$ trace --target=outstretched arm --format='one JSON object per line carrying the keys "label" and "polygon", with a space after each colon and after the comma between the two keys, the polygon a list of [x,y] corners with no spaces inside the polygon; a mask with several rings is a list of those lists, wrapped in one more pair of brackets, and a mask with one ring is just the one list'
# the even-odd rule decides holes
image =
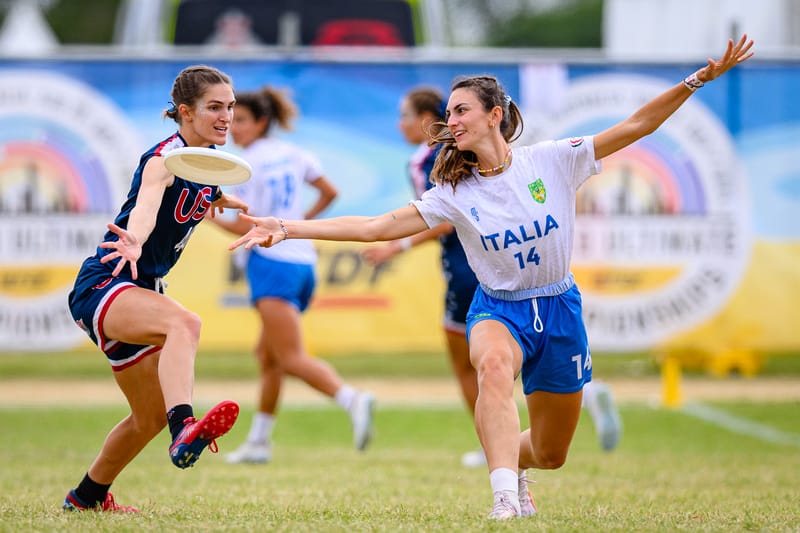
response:
{"label": "outstretched arm", "polygon": [[250,229],[251,225],[239,218],[229,219],[218,216],[216,212],[218,208],[219,213],[223,213],[225,208],[238,209],[246,214],[249,208],[245,202],[233,195],[225,194],[220,188],[220,195],[205,213],[203,217],[221,228],[237,235],[244,235]]}
{"label": "outstretched arm", "polygon": [[375,217],[357,216],[345,216],[326,219],[285,221],[271,217],[256,218],[240,213],[239,217],[254,225],[249,232],[229,246],[231,250],[242,245],[249,249],[256,245],[270,247],[287,238],[298,239],[313,239],[337,241],[349,241],[370,242],[396,239],[412,235],[427,229],[427,225],[415,207],[410,205]]}
{"label": "outstretched arm", "polygon": [[631,144],[642,137],[653,132],[687,100],[694,90],[706,83],[720,76],[735,66],[753,56],[751,49],[754,43],[745,34],[736,44],[731,39],[723,56],[717,60],[709,58],[707,65],[643,106],[627,119],[594,136],[595,158],[599,160]]}
{"label": "outstretched arm", "polygon": [[448,221],[443,223],[412,236],[389,242],[385,244],[370,247],[362,251],[362,256],[373,266],[378,266],[388,261],[401,252],[429,241],[454,232],[454,228]]}
{"label": "outstretched arm", "polygon": [[224,193],[220,188],[219,195],[216,200],[215,199],[206,213],[206,217],[216,221],[216,216],[217,212],[224,213],[225,208],[238,209],[244,212],[248,212],[248,207],[246,203],[234,195]]}

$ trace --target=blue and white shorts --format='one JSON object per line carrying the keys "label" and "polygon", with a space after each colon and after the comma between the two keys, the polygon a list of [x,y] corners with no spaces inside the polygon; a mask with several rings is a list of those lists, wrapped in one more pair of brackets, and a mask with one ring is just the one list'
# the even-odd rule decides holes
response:
{"label": "blue and white shorts", "polygon": [[541,296],[531,297],[524,292],[491,291],[480,286],[476,291],[467,320],[468,335],[474,325],[483,320],[496,320],[505,325],[522,349],[523,357],[521,372],[524,394],[530,394],[538,390],[555,393],[570,393],[580,391],[592,378],[592,364],[586,331],[582,316],[581,295],[571,276],[565,280],[550,286],[541,288]]}
{"label": "blue and white shorts", "polygon": [[[117,277],[111,277],[112,268],[101,263],[96,255],[84,261],[68,300],[71,314],[76,323],[106,355],[114,371],[120,371],[133,365],[146,356],[161,350],[161,346],[132,344],[106,338],[103,331],[103,321],[108,310],[115,298],[125,290],[136,287],[152,290],[156,290],[156,281],[141,279],[134,280],[130,278],[130,272],[127,268]],[[138,317],[132,317],[133,321]]]}
{"label": "blue and white shorts", "polygon": [[316,285],[316,279],[313,265],[286,262],[269,259],[255,252],[249,254],[247,265],[247,277],[250,290],[251,302],[254,306],[259,299],[270,297],[284,300],[292,304],[302,312],[308,307]]}

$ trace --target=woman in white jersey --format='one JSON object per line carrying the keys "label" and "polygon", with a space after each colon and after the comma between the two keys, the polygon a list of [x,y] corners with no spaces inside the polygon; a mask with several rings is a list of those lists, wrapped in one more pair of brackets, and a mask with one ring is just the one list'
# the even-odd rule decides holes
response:
{"label": "woman in white jersey", "polygon": [[[226,459],[232,463],[263,463],[271,460],[271,434],[274,426],[283,375],[287,374],[300,378],[315,389],[332,398],[349,413],[353,426],[354,444],[359,451],[366,447],[372,432],[372,412],[374,399],[371,393],[358,391],[344,382],[330,365],[309,355],[305,350],[301,330],[301,314],[309,305],[315,286],[316,252],[310,240],[293,240],[288,246],[271,249],[257,247],[248,254],[246,271],[252,302],[260,316],[262,327],[255,352],[260,368],[260,390],[257,408],[247,440]],[[237,188],[237,194],[245,198],[254,213],[279,217],[312,219],[327,208],[337,195],[335,186],[324,176],[318,160],[311,154],[288,142],[269,136],[272,126],[276,124],[288,131],[298,111],[289,98],[279,90],[264,86],[259,92],[237,93],[231,133],[234,142],[244,148],[243,156],[253,167],[253,178]],[[240,219],[226,220],[217,216],[213,220],[223,228],[239,235],[245,234],[253,225]],[[318,198],[306,209],[301,192],[307,184],[318,191]]]}
{"label": "woman in white jersey", "polygon": [[[368,248],[363,252],[364,258],[374,266],[380,265],[406,250],[434,239],[439,240],[442,248],[441,264],[447,287],[444,300],[444,327],[450,360],[468,410],[474,417],[474,408],[478,393],[477,374],[471,363],[466,336],[468,311],[479,282],[469,266],[467,258],[452,225],[446,222],[415,235]],[[434,123],[443,124],[446,102],[439,90],[433,87],[418,87],[408,91],[401,101],[399,128],[408,142],[419,146],[409,161],[410,182],[418,199],[430,188],[435,186],[430,177],[440,145],[430,146],[428,132]],[[585,385],[583,391],[583,404],[590,414],[601,446],[605,451],[612,451],[619,442],[621,431],[621,420],[610,387],[601,381],[595,379]],[[481,449],[463,454],[461,461],[464,466],[475,467],[486,465],[485,452]]]}
{"label": "woman in white jersey", "polygon": [[[480,284],[466,319],[471,360],[478,373],[479,393],[475,408],[475,426],[487,457],[494,503],[490,518],[504,519],[536,513],[525,475],[526,468],[555,469],[563,465],[579,418],[583,385],[591,379],[591,360],[581,313],[581,298],[569,270],[572,248],[576,193],[583,181],[600,170],[599,161],[654,131],[700,87],[753,55],[746,34],[735,44],[730,40],[723,57],[708,64],[638,109],[632,116],[596,135],[509,148],[521,131],[521,113],[493,76],[464,77],[454,81],[447,107],[447,129],[434,139],[443,145],[431,175],[437,184],[411,205],[374,217],[349,216],[315,221],[300,221],[239,216],[257,225],[230,247],[271,246],[283,240],[303,238],[368,242],[404,238],[446,221],[454,226]],[[531,428],[520,433],[520,420],[513,394],[514,378],[521,374]]]}

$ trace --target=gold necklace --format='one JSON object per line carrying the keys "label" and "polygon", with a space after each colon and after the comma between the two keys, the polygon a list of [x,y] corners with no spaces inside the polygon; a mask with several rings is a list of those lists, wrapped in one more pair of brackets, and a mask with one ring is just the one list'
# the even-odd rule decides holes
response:
{"label": "gold necklace", "polygon": [[509,163],[512,153],[512,149],[511,151],[510,147],[502,163],[499,165],[489,169],[483,169],[476,166],[476,169],[478,173],[483,175],[502,171],[506,168]]}

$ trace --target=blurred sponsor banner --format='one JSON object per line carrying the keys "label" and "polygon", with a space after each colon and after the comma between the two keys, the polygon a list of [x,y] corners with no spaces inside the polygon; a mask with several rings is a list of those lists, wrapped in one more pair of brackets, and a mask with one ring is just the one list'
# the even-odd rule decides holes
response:
{"label": "blurred sponsor banner", "polygon": [[[291,89],[302,113],[295,130],[284,137],[316,153],[341,194],[326,216],[349,214],[374,215],[405,204],[412,198],[405,167],[412,150],[397,131],[399,100],[408,89],[423,84],[446,90],[456,74],[496,74],[526,114],[524,141],[594,134],[631,114],[636,108],[692,71],[697,65],[574,64],[541,62],[534,64],[377,63],[228,60],[80,60],[0,62],[0,117],[7,126],[0,132],[0,350],[68,350],[88,343],[67,312],[66,298],[81,260],[90,254],[124,198],[140,153],[175,130],[175,123],[161,119],[175,75],[192,63],[210,63],[231,75],[237,90],[253,90],[265,84]],[[578,197],[573,270],[583,294],[590,340],[595,351],[626,351],[668,346],[736,346],[767,350],[796,350],[800,345],[800,312],[794,302],[800,294],[800,165],[792,141],[800,131],[800,109],[793,98],[800,86],[800,66],[751,63],[702,88],[658,132],[604,161],[604,172],[586,182]],[[441,315],[444,288],[436,244],[420,247],[375,271],[359,258],[363,244],[319,242],[318,290],[304,321],[308,348],[315,353],[442,350]],[[205,224],[194,233],[181,261],[168,277],[170,295],[203,318],[202,348],[241,350],[254,346],[259,326],[234,256],[226,250],[233,237]]]}

